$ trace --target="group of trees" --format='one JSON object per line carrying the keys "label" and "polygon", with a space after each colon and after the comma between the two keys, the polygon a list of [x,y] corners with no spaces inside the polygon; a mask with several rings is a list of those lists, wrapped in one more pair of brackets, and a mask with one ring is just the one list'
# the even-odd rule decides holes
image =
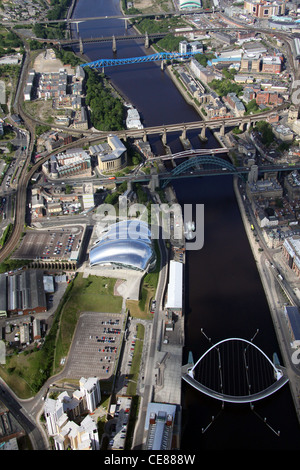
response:
{"label": "group of trees", "polygon": [[172,34],[167,34],[164,38],[160,39],[156,44],[161,48],[169,52],[178,51],[179,49],[179,43],[185,39],[183,36],[180,36],[176,37]]}
{"label": "group of trees", "polygon": [[108,194],[107,195],[104,201],[104,203],[112,205],[118,203],[119,196],[123,194],[127,189],[127,182],[125,181],[119,185],[117,185],[116,189],[117,190],[113,192]]}
{"label": "group of trees", "polygon": [[86,105],[90,107],[91,111],[91,123],[96,129],[104,131],[114,131],[123,129],[123,124],[124,110],[123,105],[119,99],[112,96],[111,91],[104,86],[103,77],[97,72],[89,68],[84,68],[87,75],[86,86]]}
{"label": "group of trees", "polygon": [[82,63],[81,59],[74,54],[75,53],[69,50],[59,49],[61,50],[55,49],[55,53],[57,58],[61,60],[63,63],[64,64],[70,64],[73,68],[81,63]]}
{"label": "group of trees", "polygon": [[203,66],[206,67],[209,60],[215,58],[215,54],[213,53],[205,53],[203,54],[197,54],[193,57]]}
{"label": "group of trees", "polygon": [[264,144],[267,148],[268,147],[274,142],[275,138],[271,125],[265,121],[259,121],[258,123],[257,121],[255,128],[261,135],[261,140]]}
{"label": "group of trees", "polygon": [[7,33],[1,30],[0,35],[0,56],[2,56],[6,54],[10,54],[15,53],[17,48],[23,48],[23,44],[22,42],[17,35],[12,30]]}
{"label": "group of trees", "polygon": [[169,30],[186,26],[186,23],[179,17],[172,16],[168,18],[164,18],[157,20],[149,18],[137,18],[133,20],[137,26],[137,27],[141,33],[158,33],[169,32]]}
{"label": "group of trees", "polygon": [[65,24],[61,23],[62,24],[50,25],[43,25],[39,23],[35,23],[32,29],[33,32],[37,38],[50,39],[63,39],[65,36]]}
{"label": "group of trees", "polygon": [[56,20],[65,18],[68,9],[71,3],[71,0],[51,0],[50,6],[51,6],[47,14],[47,18],[50,20]]}
{"label": "group of trees", "polygon": [[210,87],[220,96],[225,96],[229,93],[235,93],[237,96],[242,92],[243,88],[242,86],[237,84],[233,82],[229,79],[226,78],[222,80],[214,79],[210,82]]}

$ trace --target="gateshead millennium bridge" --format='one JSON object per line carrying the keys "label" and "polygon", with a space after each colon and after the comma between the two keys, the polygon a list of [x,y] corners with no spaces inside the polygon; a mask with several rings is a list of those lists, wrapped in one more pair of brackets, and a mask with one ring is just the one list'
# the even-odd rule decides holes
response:
{"label": "gateshead millennium bridge", "polygon": [[[275,365],[262,350],[250,341],[239,338],[230,338],[221,341],[209,348],[199,359],[195,364],[190,363],[182,367],[182,378],[193,387],[203,393],[222,402],[239,403],[251,403],[270,396],[286,384],[289,380],[287,376],[286,369],[280,365]],[[197,373],[200,380],[195,379],[197,368]],[[202,365],[202,372],[200,369]]]}

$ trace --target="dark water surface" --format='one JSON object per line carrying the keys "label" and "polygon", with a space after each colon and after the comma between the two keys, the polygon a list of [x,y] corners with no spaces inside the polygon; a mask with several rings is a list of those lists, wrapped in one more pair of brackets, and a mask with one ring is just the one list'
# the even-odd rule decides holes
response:
{"label": "dark water surface", "polygon": [[[250,340],[258,328],[260,330],[254,341],[271,359],[274,352],[280,353],[267,302],[245,232],[234,193],[232,178],[228,176],[176,180],[174,185],[180,203],[205,204],[205,238],[203,250],[187,252],[186,277],[186,344],[184,355],[187,361],[188,352],[192,350],[195,361],[211,346],[201,332],[201,327],[214,343],[228,337],[239,337]],[[231,405],[226,403],[222,410],[221,403],[203,395],[183,382],[183,417],[182,450],[190,451],[203,450],[298,450],[300,446],[300,431],[288,385],[271,397],[254,404],[254,411],[247,405]],[[138,109],[146,126],[195,121],[200,117],[193,108],[185,102],[167,74],[161,71],[159,63],[148,63],[106,68],[105,72],[117,89]],[[133,34],[131,30],[125,31],[123,21],[106,19],[80,23],[80,36],[85,37]],[[79,0],[73,16],[77,18],[89,16],[114,15],[119,14],[119,0]],[[133,41],[117,43],[117,57],[136,57],[154,52]],[[84,45],[84,53],[92,60],[114,57],[111,44]],[[174,152],[182,150],[177,134],[169,134],[168,142]],[[161,137],[155,136],[149,139],[155,153],[162,153]],[[195,148],[204,148],[195,132],[187,135]],[[205,147],[209,148],[220,147],[211,133]],[[214,423],[203,434],[200,429],[208,427],[213,415]],[[280,437],[271,429],[280,430]],[[263,423],[264,417],[272,428]]]}

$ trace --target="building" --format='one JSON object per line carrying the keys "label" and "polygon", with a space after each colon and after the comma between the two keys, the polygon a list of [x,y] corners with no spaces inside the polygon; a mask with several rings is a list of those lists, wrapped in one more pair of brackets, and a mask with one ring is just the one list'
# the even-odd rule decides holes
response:
{"label": "building", "polygon": [[189,42],[185,40],[184,41],[180,41],[179,46],[179,53],[184,54],[188,52],[196,52],[203,53],[203,45],[201,42],[197,41]]}
{"label": "building", "polygon": [[260,73],[261,55],[258,53],[251,52],[247,52],[243,54],[241,61],[240,73],[242,74],[255,73]]}
{"label": "building", "polygon": [[216,39],[228,45],[230,45],[234,43],[235,42],[235,38],[227,33],[221,32],[214,32],[213,35]]}
{"label": "building", "polygon": [[39,319],[38,318],[34,318],[33,323],[33,340],[36,341],[40,339],[41,339],[41,323]]}
{"label": "building", "polygon": [[88,412],[92,413],[100,402],[101,397],[99,379],[94,377],[86,379],[82,377],[80,380],[80,390],[75,390],[71,396],[66,392],[62,392],[56,399],[46,398],[44,406],[44,413],[48,434],[54,441],[55,450],[65,450],[69,449],[76,450],[99,450],[100,446],[97,425],[89,414],[80,422],[80,418]]}
{"label": "building", "polygon": [[293,270],[298,277],[300,277],[300,238],[297,236],[293,236],[285,239],[282,247],[282,251],[285,258],[289,267]]}
{"label": "building", "polygon": [[109,135],[107,143],[108,143],[108,147],[102,146],[102,150],[98,154],[98,166],[100,171],[115,171],[121,169],[127,165],[127,150],[125,146],[117,136],[113,135]]}
{"label": "building", "polygon": [[147,412],[145,422],[145,430],[147,431],[146,450],[172,450],[172,442],[176,412],[176,405],[161,403],[148,403]]}
{"label": "building", "polygon": [[83,185],[82,192],[83,190],[82,198],[83,206],[84,210],[90,209],[90,208],[94,207],[95,203],[94,198],[94,191],[93,184],[91,183],[84,183]]}
{"label": "building", "polygon": [[281,59],[279,56],[267,56],[262,58],[262,72],[265,73],[277,74],[281,73],[282,68],[282,64]]}
{"label": "building", "polygon": [[180,0],[179,5],[180,9],[186,9],[201,8],[202,6],[202,1],[200,0]]}
{"label": "building", "polygon": [[277,139],[279,139],[284,142],[288,142],[291,143],[294,139],[294,134],[290,128],[291,127],[286,126],[282,124],[278,124],[280,125],[274,125],[272,126],[272,130]]}
{"label": "building", "polygon": [[226,97],[223,98],[224,100],[234,112],[235,115],[238,116],[243,116],[246,110],[243,104],[239,98],[237,97],[235,93],[228,93]]}
{"label": "building", "polygon": [[183,302],[183,263],[171,260],[169,266],[169,278],[167,292],[167,299],[165,307],[168,312],[173,312],[177,314],[182,314]]}
{"label": "building", "polygon": [[190,69],[191,71],[195,76],[197,78],[206,84],[210,82],[214,79],[216,78],[215,73],[214,71],[203,66],[194,58],[191,58],[190,63]]}
{"label": "building", "polygon": [[257,104],[260,105],[262,104],[268,106],[277,106],[283,103],[283,99],[277,92],[273,92],[267,91],[263,90],[265,91],[261,91],[257,92],[255,99]]}
{"label": "building", "polygon": [[7,297],[7,275],[5,274],[0,274],[0,317],[6,317],[7,315],[8,306]]}
{"label": "building", "polygon": [[244,10],[252,16],[258,18],[264,19],[266,18],[270,18],[273,16],[279,16],[285,14],[285,1],[275,0],[244,0]]}
{"label": "building", "polygon": [[294,170],[294,171],[288,174],[284,179],[284,186],[287,192],[289,200],[291,201],[300,198],[300,176],[297,170]]}
{"label": "building", "polygon": [[45,72],[40,74],[39,83],[37,89],[37,97],[40,99],[44,99],[46,100],[52,98],[57,98],[64,97],[67,93],[67,87],[68,77],[66,69],[61,69],[57,72]]}
{"label": "building", "polygon": [[76,129],[87,130],[89,126],[88,118],[88,114],[87,110],[85,106],[82,106],[80,110],[79,111],[79,117],[75,118],[73,124],[74,128]]}
{"label": "building", "polygon": [[104,266],[116,266],[122,268],[131,269],[141,271],[146,271],[154,269],[156,262],[156,257],[151,238],[151,233],[146,223],[139,220],[125,220],[111,225],[96,241],[90,250],[89,259],[91,267]]}
{"label": "building", "polygon": [[81,149],[69,149],[64,153],[60,153],[56,155],[52,155],[49,160],[42,165],[43,172],[49,177],[55,179],[71,177],[75,177],[79,175],[86,176],[91,176],[92,172],[91,163],[91,157],[85,150]]}
{"label": "building", "polygon": [[246,190],[249,198],[252,199],[253,197],[272,198],[278,198],[282,197],[283,191],[282,187],[277,180],[273,179],[264,179],[251,183],[247,182]]}
{"label": "building", "polygon": [[83,392],[85,398],[86,404],[86,409],[91,412],[93,412],[97,406],[99,404],[101,399],[100,384],[98,379],[94,377],[86,379],[82,377],[79,382],[80,386],[80,391]]}
{"label": "building", "polygon": [[20,315],[33,314],[47,311],[47,307],[43,281],[43,272],[39,270],[26,270],[10,275],[1,274],[0,278],[1,290],[1,297],[4,302],[2,310],[6,309],[7,313]]}
{"label": "building", "polygon": [[291,337],[291,346],[295,349],[299,347],[300,343],[300,316],[299,311],[297,307],[287,306],[284,307],[284,312],[285,318]]}
{"label": "building", "polygon": [[243,42],[241,41],[251,40],[255,38],[256,34],[256,32],[251,30],[245,31],[242,30],[237,32],[237,37],[238,41]]}

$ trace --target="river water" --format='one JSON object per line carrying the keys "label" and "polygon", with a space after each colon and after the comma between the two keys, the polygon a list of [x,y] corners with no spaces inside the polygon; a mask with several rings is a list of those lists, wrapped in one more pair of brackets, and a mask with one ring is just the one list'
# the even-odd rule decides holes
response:
{"label": "river water", "polygon": [[[186,362],[188,354],[192,350],[195,361],[210,345],[200,329],[214,342],[231,337],[238,337],[250,340],[258,328],[260,330],[254,341],[271,359],[274,352],[280,353],[267,302],[244,228],[233,189],[233,182],[231,176],[219,176],[177,180],[174,184],[179,203],[205,204],[204,246],[201,250],[187,252],[186,277],[186,321],[185,332],[186,338],[184,354]],[[207,450],[298,450],[300,446],[300,430],[288,385],[269,398],[255,403],[254,411],[247,405],[231,405],[226,403],[222,410],[221,403],[205,396],[183,383],[182,388],[183,392],[182,451]],[[105,72],[122,95],[139,110],[145,126],[194,121],[200,118],[193,108],[185,102],[167,74],[161,71],[159,63],[148,63],[105,68]],[[143,48],[143,44],[135,41],[117,42],[117,54],[112,53],[112,43],[84,45],[84,52],[91,61],[102,58],[122,58],[142,56],[154,52]],[[79,33],[81,37],[92,37],[133,34],[132,28],[126,31],[122,19],[106,19],[79,23]],[[73,18],[120,14],[119,0],[78,0]],[[196,132],[187,134],[195,148],[214,148],[220,146],[210,133],[207,143],[201,144]],[[175,132],[168,136],[168,142],[173,152],[183,150]],[[148,140],[156,154],[163,153],[160,136],[155,136]]]}

